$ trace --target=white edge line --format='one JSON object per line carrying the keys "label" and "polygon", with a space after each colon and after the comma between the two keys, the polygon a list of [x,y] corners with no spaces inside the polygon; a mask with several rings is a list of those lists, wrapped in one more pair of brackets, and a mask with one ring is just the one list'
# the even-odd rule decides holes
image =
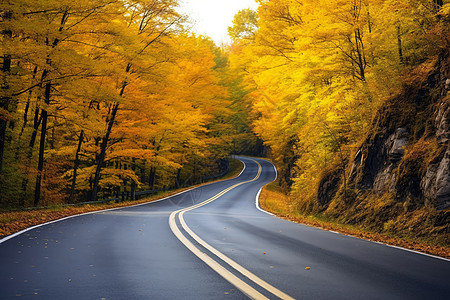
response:
{"label": "white edge line", "polygon": [[215,255],[224,262],[258,285],[274,295],[284,300],[295,300],[285,293],[266,282],[237,263],[204,241],[189,228],[183,217],[184,213],[206,205],[216,200],[231,190],[243,184],[255,181],[260,177],[262,167],[257,161],[252,159],[259,167],[258,174],[251,180],[238,183],[220,192],[208,199],[196,205],[172,212],[169,218],[169,226],[176,237],[194,254],[202,260],[221,276],[252,299],[268,299],[222,266],[204,252],[203,252],[191,243],[181,232],[176,223],[176,218],[178,218],[182,228],[198,243]]}
{"label": "white edge line", "polygon": [[[265,186],[261,187],[256,196],[256,202],[255,200],[256,207],[258,210],[272,216],[275,216],[276,218],[276,215],[261,208],[259,202],[260,192],[261,194],[263,187]],[[267,160],[265,161],[267,161],[271,164],[274,169],[275,173],[275,177],[272,182],[276,180],[278,176],[278,173],[276,168],[274,164],[271,162]]]}
{"label": "white edge line", "polygon": [[79,214],[69,216],[65,217],[55,220],[40,224],[29,227],[20,231],[7,236],[1,239],[0,240],[0,244],[29,231],[33,230],[37,228],[49,225],[55,223],[78,217],[83,216],[100,213],[110,211],[141,206],[149,204],[163,201],[167,200],[172,197],[177,196],[197,188],[199,188],[200,187],[196,187],[189,189],[170,196],[165,197],[161,199],[156,200],[130,206],[119,207],[115,208],[108,209],[95,211]]}
{"label": "white edge line", "polygon": [[[450,262],[450,259],[418,251],[409,249],[403,247],[387,244],[382,242],[365,239],[357,237],[352,235],[340,233],[336,231],[323,229],[321,228],[316,227],[312,227],[316,228],[336,234],[364,240],[378,244],[401,250],[433,258]],[[259,191],[256,197],[256,205],[257,209],[270,215],[275,216],[277,216],[274,214],[269,212],[262,209],[259,204],[259,197],[263,187],[259,190]],[[271,163],[275,171],[276,176],[275,177],[274,182],[278,176],[278,173],[276,168],[274,164],[272,163]]]}
{"label": "white edge line", "polygon": [[[382,242],[374,240],[368,239],[367,239],[349,234],[346,234],[331,230],[328,230],[323,228],[311,226],[311,227],[315,228],[335,234],[342,236],[347,237],[353,238],[369,242],[385,246],[392,248],[409,252],[432,258],[446,261],[450,262],[450,259],[422,252],[415,250],[410,249],[399,246],[392,245]],[[300,224],[302,223],[298,223],[296,224]],[[304,226],[308,226],[310,225],[306,225]]]}
{"label": "white edge line", "polygon": [[449,262],[450,262],[450,259],[445,258],[434,255],[421,252],[414,250],[409,249],[398,246],[388,244],[380,242],[375,241],[371,241],[382,245],[384,245],[393,248],[410,252],[417,254],[418,254],[432,258],[443,260]]}
{"label": "white edge line", "polygon": [[263,187],[261,187],[258,192],[256,196],[256,202],[255,200],[256,207],[258,210],[269,215],[274,216],[275,216],[274,214],[267,211],[261,208],[259,202],[260,193],[261,193]]}
{"label": "white edge line", "polygon": [[[243,173],[246,168],[246,166],[245,162],[241,161],[243,160],[237,159],[243,164],[243,168],[239,174],[240,175],[236,176],[236,178],[240,177]],[[235,157],[234,159],[236,159]]]}
{"label": "white edge line", "polygon": [[[139,204],[128,206],[121,207],[102,210],[95,211],[64,217],[60,219],[55,220],[40,224],[29,227],[18,232],[12,234],[0,239],[0,244],[1,244],[11,239],[27,232],[33,230],[37,228],[46,226],[55,223],[78,217],[83,216],[100,213],[110,211],[141,206],[168,200],[168,199],[196,189],[202,187],[216,183],[217,182],[212,182],[201,186],[190,188],[184,191],[182,191],[173,195],[165,197],[164,198]],[[228,180],[235,179],[241,176],[246,168],[246,164],[241,161],[243,164],[243,168],[239,175]]]}

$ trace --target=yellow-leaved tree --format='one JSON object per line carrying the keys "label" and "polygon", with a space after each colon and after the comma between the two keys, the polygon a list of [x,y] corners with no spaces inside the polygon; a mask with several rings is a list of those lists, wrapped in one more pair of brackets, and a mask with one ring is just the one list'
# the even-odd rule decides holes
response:
{"label": "yellow-leaved tree", "polygon": [[[235,39],[231,58],[236,76],[243,76],[246,86],[253,91],[249,96],[256,118],[253,122],[254,130],[271,150],[281,174],[281,184],[306,200],[313,197],[322,172],[332,169],[339,169],[343,180],[343,191],[345,196],[347,181],[345,169],[359,142],[367,133],[367,129],[375,111],[388,97],[398,93],[402,85],[401,74],[438,52],[442,38],[439,32],[439,13],[446,5],[445,1],[418,0],[398,1],[360,0],[305,1],[285,0],[258,1],[260,5],[255,18],[246,18],[249,14],[238,14],[230,31]],[[246,23],[258,19],[257,28],[252,35],[239,36],[239,27],[245,33]]]}
{"label": "yellow-leaved tree", "polygon": [[0,198],[2,207],[40,205],[65,202],[75,202],[115,196],[122,191],[134,197],[137,189],[155,189],[196,182],[208,173],[217,171],[216,162],[228,155],[222,139],[225,129],[219,120],[229,118],[227,94],[216,65],[216,55],[211,42],[187,33],[183,27],[184,17],[176,12],[176,0],[146,0],[42,1],[19,0],[0,3],[2,56],[0,123]]}

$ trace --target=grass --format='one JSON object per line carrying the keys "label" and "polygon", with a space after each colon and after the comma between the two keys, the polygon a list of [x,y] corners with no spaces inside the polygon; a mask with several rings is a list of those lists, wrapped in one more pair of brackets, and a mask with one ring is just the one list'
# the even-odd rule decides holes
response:
{"label": "grass", "polygon": [[335,231],[343,234],[400,247],[446,258],[450,258],[450,248],[449,246],[431,242],[428,240],[402,236],[397,234],[391,230],[395,225],[389,222],[385,224],[386,233],[380,233],[369,229],[365,226],[344,224],[323,215],[305,215],[295,209],[292,199],[281,191],[278,187],[276,181],[265,187],[261,193],[260,198],[260,206],[264,209],[276,215],[281,218],[298,223],[319,228],[330,231]]}
{"label": "grass", "polygon": [[[89,204],[77,206],[54,206],[43,209],[39,209],[24,211],[4,212],[0,213],[0,238],[7,236],[33,226],[71,216],[81,214],[102,210],[125,207],[140,204],[149,203],[175,194],[191,188],[162,192],[140,200],[123,202],[116,203],[116,202],[92,204]],[[239,161],[234,159],[230,161],[230,171],[223,177],[219,180],[226,180],[237,176],[241,171],[243,167],[242,163]],[[205,184],[201,184],[194,187],[200,186]]]}

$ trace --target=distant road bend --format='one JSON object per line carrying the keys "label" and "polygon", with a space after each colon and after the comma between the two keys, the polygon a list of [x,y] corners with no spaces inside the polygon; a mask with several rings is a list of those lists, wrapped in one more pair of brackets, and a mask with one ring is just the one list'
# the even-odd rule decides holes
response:
{"label": "distant road bend", "polygon": [[43,225],[0,240],[0,299],[250,299],[450,299],[450,260],[443,259],[334,233],[282,220],[258,208],[257,197],[262,187],[276,178],[276,172],[272,164],[265,160],[240,157],[245,165],[244,171],[236,178],[199,187],[153,203],[83,215]]}

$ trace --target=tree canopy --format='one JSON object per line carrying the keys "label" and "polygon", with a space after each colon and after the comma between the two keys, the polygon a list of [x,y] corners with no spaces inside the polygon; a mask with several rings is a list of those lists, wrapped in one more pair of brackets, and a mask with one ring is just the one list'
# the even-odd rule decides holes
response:
{"label": "tree canopy", "polygon": [[[229,125],[233,117],[233,100],[229,97],[230,80],[227,76],[227,57],[209,38],[195,36],[184,28],[186,17],[177,12],[177,0],[139,0],[49,1],[13,0],[0,3],[1,56],[2,60],[0,118],[0,198],[3,207],[40,205],[98,199],[111,196],[124,191],[134,192],[138,189],[158,189],[195,183],[204,176],[220,172],[221,159],[226,158],[233,149],[233,137],[242,134],[237,125]],[[233,126],[238,130],[230,133]]]}
{"label": "tree canopy", "polygon": [[[259,10],[251,14],[246,11],[238,13],[230,30],[234,41],[230,61],[237,75],[242,76],[244,85],[251,93],[247,96],[254,116],[252,120],[253,129],[271,150],[272,156],[280,170],[282,186],[306,198],[314,193],[322,172],[331,167],[345,168],[346,163],[354,154],[363,137],[368,134],[369,126],[375,112],[389,97],[398,93],[408,72],[449,45],[448,24],[449,1],[416,0],[398,1],[358,0],[304,1],[290,0],[259,0]],[[258,23],[255,29],[254,20]]]}
{"label": "tree canopy", "polygon": [[3,208],[94,200],[141,189],[158,189],[199,182],[203,176],[220,172],[224,158],[233,153],[270,154],[280,169],[283,187],[298,193],[311,193],[322,172],[331,166],[343,167],[362,139],[375,112],[387,98],[398,93],[403,83],[403,75],[449,45],[448,25],[450,8],[447,1],[425,0],[330,0],[260,0],[257,12],[245,8],[237,14],[228,30],[233,44],[219,48],[209,38],[195,35],[185,28],[186,17],[177,12],[177,0],[97,0],[59,1],[5,0],[0,3],[1,80],[0,113],[0,203]]}

